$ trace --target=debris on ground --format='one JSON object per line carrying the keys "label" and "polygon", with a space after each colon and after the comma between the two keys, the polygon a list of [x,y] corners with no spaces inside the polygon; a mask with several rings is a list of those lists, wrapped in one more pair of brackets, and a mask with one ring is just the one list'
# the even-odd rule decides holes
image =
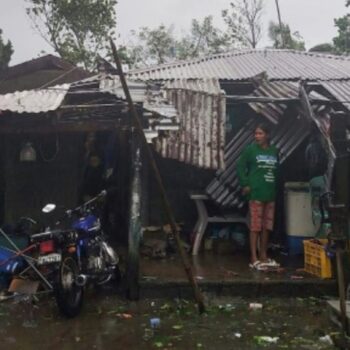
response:
{"label": "debris on ground", "polygon": [[300,280],[304,279],[304,277],[299,275],[292,275],[291,274],[290,279],[295,280]]}
{"label": "debris on ground", "polygon": [[151,318],[150,320],[150,324],[151,328],[158,328],[160,325],[160,318]]}
{"label": "debris on ground", "polygon": [[[0,330],[3,342],[1,349],[11,349],[15,347],[19,349],[33,348],[39,350],[51,347],[59,348],[69,344],[75,344],[70,348],[77,350],[83,349],[112,348],[116,342],[127,345],[128,350],[145,349],[243,349],[252,350],[256,349],[321,350],[329,350],[340,344],[347,344],[346,339],[342,338],[338,328],[331,322],[323,299],[313,298],[292,298],[286,299],[261,297],[253,299],[234,297],[213,297],[207,305],[206,313],[199,315],[195,302],[181,298],[161,300],[146,299],[131,303],[113,296],[108,298],[103,295],[96,297],[93,303],[85,303],[83,313],[72,322],[67,322],[58,315],[53,299],[42,300],[35,309],[30,302],[0,303]],[[52,346],[52,338],[42,338],[43,329],[54,329],[60,336],[54,339],[55,346]],[[257,311],[246,312],[251,304],[258,305]],[[98,326],[96,322],[96,310],[98,310]]]}
{"label": "debris on ground", "polygon": [[166,250],[167,248],[167,243],[165,240],[155,239],[144,239],[142,243],[142,245],[140,249],[140,253],[145,256],[155,259],[159,259],[166,258],[167,254]]}
{"label": "debris on ground", "polygon": [[333,342],[331,337],[329,336],[331,335],[326,335],[319,338],[320,341],[329,345],[333,345]]}
{"label": "debris on ground", "polygon": [[249,309],[252,310],[261,310],[263,308],[263,304],[259,303],[250,303],[249,305]]}
{"label": "debris on ground", "polygon": [[279,337],[263,336],[254,336],[254,339],[258,345],[265,345],[267,343],[272,344],[276,344],[279,339]]}

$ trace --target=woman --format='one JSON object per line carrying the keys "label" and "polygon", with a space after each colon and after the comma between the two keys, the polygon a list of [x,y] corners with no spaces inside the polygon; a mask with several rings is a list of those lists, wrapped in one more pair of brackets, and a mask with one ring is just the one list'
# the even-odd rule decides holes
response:
{"label": "woman", "polygon": [[[242,193],[249,199],[250,225],[250,248],[251,260],[249,266],[254,269],[261,270],[271,267],[279,267],[277,262],[267,257],[267,247],[270,233],[273,229],[275,205],[276,187],[276,176],[278,165],[278,152],[275,146],[270,145],[270,133],[267,125],[261,124],[255,128],[254,136],[255,142],[245,148],[240,157],[237,164],[237,170],[240,184],[242,188]],[[260,241],[259,248],[259,254],[257,254],[258,240]]]}

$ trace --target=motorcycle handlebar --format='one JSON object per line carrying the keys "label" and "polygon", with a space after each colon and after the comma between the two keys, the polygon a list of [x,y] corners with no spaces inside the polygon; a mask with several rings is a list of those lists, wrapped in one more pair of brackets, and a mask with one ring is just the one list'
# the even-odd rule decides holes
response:
{"label": "motorcycle handlebar", "polygon": [[70,231],[58,230],[50,230],[52,231],[41,232],[30,236],[33,243],[34,242],[39,242],[43,240],[53,239],[53,238],[61,235],[67,232],[71,232]]}
{"label": "motorcycle handlebar", "polygon": [[73,209],[66,210],[65,214],[69,217],[73,214],[79,212],[86,207],[98,200],[106,197],[109,192],[110,194],[110,190],[102,190],[99,194],[92,198],[87,201],[81,205]]}

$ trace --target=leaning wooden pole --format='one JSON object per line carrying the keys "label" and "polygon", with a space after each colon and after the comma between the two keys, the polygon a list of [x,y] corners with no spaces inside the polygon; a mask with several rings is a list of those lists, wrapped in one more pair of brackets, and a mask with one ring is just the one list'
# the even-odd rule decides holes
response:
{"label": "leaning wooden pole", "polygon": [[193,275],[192,269],[187,256],[183,248],[176,223],[161,177],[152,152],[148,144],[139,118],[131,97],[122,68],[122,66],[117,51],[116,47],[112,39],[110,39],[110,43],[113,55],[118,71],[119,76],[130,111],[135,123],[135,126],[139,134],[149,160],[157,183],[160,191],[163,203],[177,246],[181,259],[189,281],[192,287],[194,294],[194,296],[198,306],[199,313],[203,313],[205,310],[204,300],[197,283]]}

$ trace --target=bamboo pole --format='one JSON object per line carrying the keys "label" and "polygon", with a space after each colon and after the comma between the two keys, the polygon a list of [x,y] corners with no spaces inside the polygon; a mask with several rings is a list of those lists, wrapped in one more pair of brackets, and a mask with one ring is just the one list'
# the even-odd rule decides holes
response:
{"label": "bamboo pole", "polygon": [[157,183],[160,191],[163,203],[177,246],[186,274],[194,292],[194,296],[198,306],[199,313],[203,313],[205,310],[204,300],[197,283],[193,275],[192,269],[182,245],[174,216],[168,199],[166,193],[160,174],[153,155],[145,137],[141,123],[131,97],[122,68],[122,66],[114,42],[110,38],[110,43],[120,79],[129,108],[134,120],[136,128],[139,134],[152,168]]}

